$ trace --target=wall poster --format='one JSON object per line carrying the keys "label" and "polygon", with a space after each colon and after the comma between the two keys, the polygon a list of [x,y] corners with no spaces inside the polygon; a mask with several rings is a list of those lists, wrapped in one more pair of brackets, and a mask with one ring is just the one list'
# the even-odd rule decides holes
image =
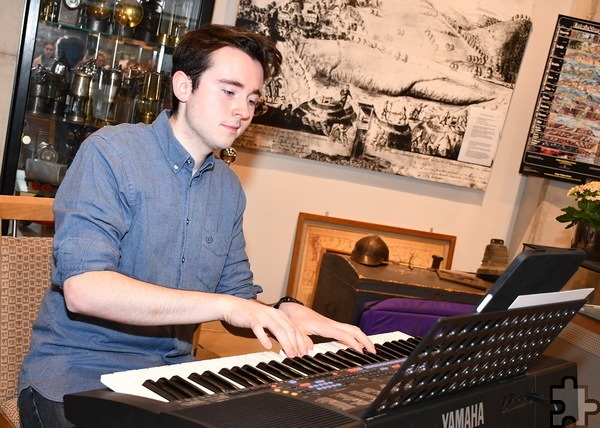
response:
{"label": "wall poster", "polygon": [[587,21],[561,15],[558,19],[547,62],[546,67],[519,172],[528,175],[534,175],[579,184],[585,183],[589,179],[600,179],[600,23]]}
{"label": "wall poster", "polygon": [[236,25],[249,28],[268,35],[276,42],[284,57],[283,73],[267,85],[263,104],[258,109],[252,125],[236,142],[237,146],[477,189],[485,189],[511,95],[531,27],[530,17],[533,0],[482,0],[468,1],[446,0],[240,0]]}

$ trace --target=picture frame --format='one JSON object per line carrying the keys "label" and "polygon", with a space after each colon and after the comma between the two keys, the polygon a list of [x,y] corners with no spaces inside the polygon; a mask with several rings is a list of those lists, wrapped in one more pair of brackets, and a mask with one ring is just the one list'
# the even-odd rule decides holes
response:
{"label": "picture frame", "polygon": [[450,235],[416,230],[300,212],[298,219],[286,294],[299,300],[312,307],[322,256],[327,251],[343,254],[351,254],[355,244],[360,238],[370,235],[379,235],[389,248],[391,262],[419,268],[431,268],[433,256],[438,256],[443,258],[439,266],[440,269],[450,270],[457,237]]}

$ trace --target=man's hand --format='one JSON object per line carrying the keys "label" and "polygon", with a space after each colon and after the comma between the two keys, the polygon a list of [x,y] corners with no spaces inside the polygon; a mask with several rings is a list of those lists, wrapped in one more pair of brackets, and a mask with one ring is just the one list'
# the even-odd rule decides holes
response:
{"label": "man's hand", "polygon": [[280,310],[286,313],[288,317],[301,332],[303,336],[308,337],[308,335],[317,335],[337,340],[360,352],[364,350],[375,353],[376,351],[373,344],[369,339],[358,327],[348,324],[337,322],[317,313],[311,309],[296,303],[281,303]]}
{"label": "man's hand", "polygon": [[305,355],[313,346],[312,340],[302,330],[289,319],[285,312],[266,305],[254,300],[248,300],[230,296],[222,295],[218,297],[224,302],[222,320],[232,326],[251,329],[256,337],[265,348],[270,349],[272,345],[269,335],[273,336],[279,343],[286,354],[291,357],[298,355]]}
{"label": "man's hand", "polygon": [[307,354],[314,344],[308,335],[317,335],[339,341],[360,352],[366,350],[375,353],[376,351],[372,343],[364,333],[357,327],[332,320],[319,314],[311,309],[296,303],[282,303],[278,310],[254,300],[247,300],[229,296],[221,295],[223,314],[222,320],[232,326],[251,329],[256,337],[265,348],[270,349],[272,345],[269,335],[273,336],[280,344],[286,355],[290,357]]}

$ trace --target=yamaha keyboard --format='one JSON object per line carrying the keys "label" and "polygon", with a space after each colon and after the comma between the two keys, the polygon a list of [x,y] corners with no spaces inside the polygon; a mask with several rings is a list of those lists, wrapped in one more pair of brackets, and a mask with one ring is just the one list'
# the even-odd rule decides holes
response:
{"label": "yamaha keyboard", "polygon": [[[556,312],[556,305],[544,305],[550,314],[539,317],[539,310],[523,309],[487,314],[475,314],[441,319],[422,341],[399,332],[372,337],[378,351],[376,355],[357,355],[337,343],[319,344],[309,357],[289,359],[271,352],[109,374],[102,377],[102,382],[111,388],[65,395],[65,415],[80,428],[111,427],[216,427],[231,428],[296,427],[300,428],[357,427],[438,427],[442,428],[507,427],[552,427],[551,398],[553,388],[560,388],[566,378],[577,376],[576,364],[546,357],[540,354],[574,314],[575,306]],[[578,407],[574,390],[572,396],[562,395],[570,409]]]}
{"label": "yamaha keyboard", "polygon": [[292,379],[301,379],[311,375],[326,374],[339,370],[406,358],[418,344],[419,340],[400,332],[394,332],[370,336],[379,353],[373,355],[356,353],[337,342],[316,344],[306,357],[287,358],[280,353],[272,352],[264,352],[158,367],[107,374],[101,377],[101,381],[113,391],[135,395],[161,401],[168,401],[240,390]]}

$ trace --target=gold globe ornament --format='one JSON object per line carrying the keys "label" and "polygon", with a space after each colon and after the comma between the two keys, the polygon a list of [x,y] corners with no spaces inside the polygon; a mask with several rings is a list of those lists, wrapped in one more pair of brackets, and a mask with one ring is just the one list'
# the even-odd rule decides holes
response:
{"label": "gold globe ornament", "polygon": [[136,0],[123,0],[116,3],[115,8],[114,17],[116,21],[124,27],[133,28],[140,24],[144,16],[144,12],[141,4]]}
{"label": "gold globe ornament", "polygon": [[86,10],[88,15],[98,20],[104,20],[108,19],[111,15],[112,11],[112,7],[108,0],[88,0],[86,3]]}

